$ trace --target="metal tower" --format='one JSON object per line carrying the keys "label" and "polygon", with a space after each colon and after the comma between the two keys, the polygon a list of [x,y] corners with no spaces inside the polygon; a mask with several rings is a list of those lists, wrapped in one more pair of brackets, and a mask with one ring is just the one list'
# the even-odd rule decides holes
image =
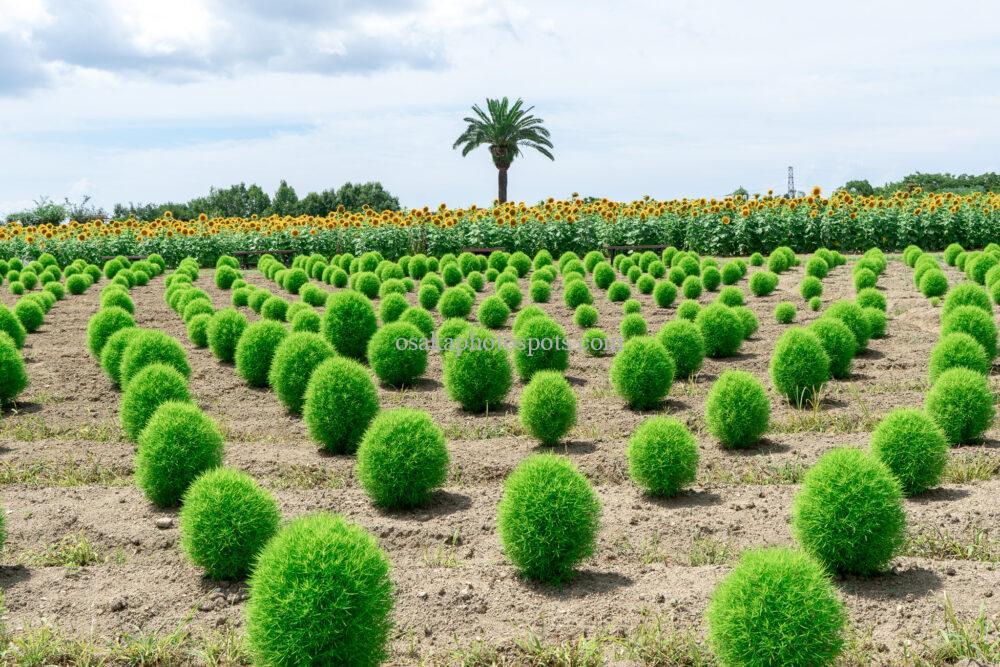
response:
{"label": "metal tower", "polygon": [[794,181],[793,167],[789,165],[788,169],[787,198],[792,199],[796,197],[796,191]]}

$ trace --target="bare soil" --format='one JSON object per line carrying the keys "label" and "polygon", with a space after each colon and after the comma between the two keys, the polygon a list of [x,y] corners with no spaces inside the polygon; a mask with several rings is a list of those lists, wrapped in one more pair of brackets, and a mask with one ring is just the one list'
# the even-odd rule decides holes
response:
{"label": "bare soil", "polygon": [[[913,286],[910,269],[894,259],[878,284],[889,300],[888,334],[856,359],[852,378],[831,384],[819,409],[795,410],[772,391],[772,431],[760,445],[745,452],[726,452],[703,429],[703,403],[713,380],[728,367],[752,371],[769,386],[768,365],[774,342],[786,326],[774,322],[773,306],[786,299],[800,306],[796,324],[815,319],[798,295],[801,267],[784,273],[774,295],[746,298],[761,327],[733,359],[709,360],[695,380],[677,382],[660,409],[635,414],[614,394],[608,380],[609,358],[592,358],[575,349],[567,374],[577,392],[579,425],[559,448],[593,481],[605,509],[597,549],[571,584],[556,589],[522,581],[504,557],[495,529],[495,511],[504,479],[520,460],[541,448],[517,425],[518,383],[503,408],[486,415],[465,414],[445,395],[439,356],[433,355],[425,380],[405,391],[380,388],[382,407],[405,406],[427,410],[448,435],[453,468],[448,483],[425,509],[392,513],[375,510],[355,480],[353,459],[320,454],[299,417],[289,416],[271,391],[247,389],[233,367],[190,345],[180,318],[163,301],[163,277],[132,290],[139,326],[163,329],[184,344],[192,366],[191,391],[227,433],[226,464],[247,471],[275,493],[286,519],[321,509],[342,513],[374,533],[392,561],[396,595],[392,664],[457,662],[457,651],[479,643],[504,646],[530,635],[551,644],[601,632],[627,634],[649,617],[702,637],[704,612],[714,585],[727,573],[742,548],[793,543],[789,528],[790,506],[803,470],[831,447],[866,446],[874,423],[891,408],[923,404],[929,351],[937,339],[939,312]],[[187,628],[241,628],[246,591],[242,582],[209,582],[179,551],[175,513],[153,507],[132,482],[134,446],[123,438],[117,421],[119,397],[85,347],[86,321],[98,309],[99,288],[57,303],[23,350],[32,384],[0,424],[0,500],[6,511],[7,540],[0,563],[6,626],[13,634],[47,623],[68,635],[106,638]],[[912,647],[934,642],[943,626],[945,595],[961,618],[1000,611],[999,545],[992,534],[1000,515],[999,432],[991,429],[982,445],[952,449],[955,472],[974,461],[990,470],[977,481],[949,484],[905,502],[911,533],[934,537],[927,557],[897,557],[891,571],[875,578],[841,578],[836,583],[849,611],[853,634],[872,663],[894,664]],[[698,485],[675,499],[646,498],[629,480],[624,452],[630,432],[650,414],[670,414],[686,421],[698,436],[701,458]],[[40,564],[39,556],[61,541],[79,541],[83,536],[94,548],[98,562],[80,568]],[[835,269],[824,282],[824,304],[854,296],[849,266]],[[546,308],[574,339],[580,334],[557,286]],[[622,311],[595,290],[600,326],[615,335]],[[676,312],[657,308],[649,296],[636,295],[653,333]],[[198,282],[219,307],[229,304],[229,293],[216,289],[207,269]],[[280,293],[264,276],[250,271],[249,281]],[[962,278],[948,268],[951,283]]]}

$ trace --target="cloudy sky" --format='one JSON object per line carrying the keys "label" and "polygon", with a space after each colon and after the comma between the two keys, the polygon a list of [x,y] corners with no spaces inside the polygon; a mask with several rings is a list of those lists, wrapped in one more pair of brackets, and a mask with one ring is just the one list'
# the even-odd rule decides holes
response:
{"label": "cloudy sky", "polygon": [[721,195],[741,185],[752,191],[784,190],[787,166],[794,165],[799,188],[836,186],[853,177],[880,183],[915,171],[1000,172],[1000,3],[984,1],[943,5],[925,0],[853,2],[568,0],[0,0],[0,212],[10,212],[43,195],[77,199],[86,194],[108,209],[116,202],[182,200],[207,192],[209,186],[255,181],[271,192],[284,177],[301,193],[351,181],[380,180],[408,206],[488,204],[495,195],[496,173],[485,150],[463,157],[451,148],[469,106],[490,96],[524,97],[546,121],[557,149],[555,162],[530,154],[511,168],[510,197],[529,201],[578,193],[619,198]]}

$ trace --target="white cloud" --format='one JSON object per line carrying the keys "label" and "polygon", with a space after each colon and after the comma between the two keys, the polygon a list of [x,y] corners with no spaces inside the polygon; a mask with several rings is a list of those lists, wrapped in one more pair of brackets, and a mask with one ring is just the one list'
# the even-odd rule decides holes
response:
{"label": "white cloud", "polygon": [[495,193],[495,172],[484,150],[463,158],[450,148],[470,105],[490,95],[523,96],[549,124],[556,147],[556,162],[529,155],[511,169],[511,195],[528,201],[575,192],[623,198],[727,193],[741,184],[752,190],[783,189],[786,167],[793,163],[802,190],[816,183],[829,189],[853,177],[881,181],[915,171],[997,171],[1000,45],[992,36],[1000,6],[976,1],[967,20],[943,20],[928,2],[849,2],[819,6],[776,0],[760,3],[625,0],[619,3],[555,0],[543,3],[434,0],[371,2],[188,0],[170,4],[51,0],[0,20],[0,96],[1,154],[19,165],[0,181],[0,201],[19,202],[45,192],[58,199],[86,177],[100,206],[120,201],[177,200],[204,193],[211,186],[254,180],[272,191],[284,177],[301,193],[353,180],[380,179],[408,205],[488,203]]}

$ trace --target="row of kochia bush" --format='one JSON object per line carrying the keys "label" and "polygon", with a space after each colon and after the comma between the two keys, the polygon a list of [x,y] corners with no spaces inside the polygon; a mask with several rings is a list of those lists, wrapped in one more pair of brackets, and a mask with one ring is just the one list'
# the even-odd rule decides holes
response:
{"label": "row of kochia bush", "polygon": [[[827,654],[818,652],[823,646],[832,657],[839,649],[842,612],[822,571],[810,560],[798,553],[779,550],[749,554],[714,597],[710,614],[713,642],[720,657],[730,651],[749,651],[763,656],[766,649],[773,660],[786,663],[794,651],[807,650],[803,655],[820,658]],[[898,496],[901,485],[892,466],[880,461],[893,459],[884,452],[912,451],[913,437],[892,437],[897,430],[886,428],[891,446],[872,444],[878,459],[858,452],[831,453],[845,459],[825,464],[826,458],[810,473],[796,507],[797,533],[806,550],[833,570],[863,573],[878,571],[887,563],[898,544],[903,528],[901,510],[889,501]],[[508,480],[498,519],[506,553],[527,576],[558,582],[570,576],[576,564],[592,552],[600,510],[599,501],[585,480],[565,459],[544,455],[526,460]],[[697,463],[697,449],[689,432],[676,420],[657,418],[647,421],[629,442],[629,463],[635,479],[653,493],[676,493],[692,476]],[[390,414],[401,423],[398,429],[384,428],[394,436],[388,442],[404,441],[411,451],[427,452],[408,469],[389,451],[382,453],[386,474],[396,485],[419,492],[396,506],[425,501],[433,486],[421,487],[429,480],[445,476],[448,455],[439,431],[425,414],[412,411],[388,411],[375,420],[368,432],[377,432],[378,421]],[[721,377],[712,390],[706,412],[713,433],[727,446],[744,446],[755,441],[767,426],[767,396],[752,375],[732,372]],[[765,609],[790,630],[795,625],[787,615],[789,598],[797,602],[796,613],[805,612],[799,588],[791,595],[780,587],[763,586],[777,577],[785,577],[794,585],[796,579],[808,580],[813,593],[808,599],[830,622],[814,627],[813,633],[787,635],[771,630],[772,643],[750,642],[749,637],[761,627],[741,628],[745,641],[741,645],[740,624],[746,621],[734,608],[745,595],[757,595],[766,601]],[[566,410],[557,409],[572,392],[556,369],[534,369],[523,394],[537,393],[540,397],[535,408],[542,408],[540,423],[547,427],[553,423],[565,423]],[[856,508],[844,506],[843,497],[857,497],[871,487],[873,474],[881,485],[872,496],[882,503],[872,503],[869,523],[875,536],[883,535],[884,539],[874,539],[864,531],[861,539],[858,527],[842,525]],[[285,549],[295,551],[292,542],[318,544],[326,530],[343,521],[328,516],[300,520],[301,532]],[[287,619],[295,610],[286,602],[271,609],[272,619]],[[455,362],[478,352],[446,353],[446,377]],[[391,598],[386,587],[380,601],[386,615],[374,628],[385,628]],[[319,655],[330,646],[315,641],[302,647],[310,655]],[[834,319],[848,318],[860,331],[867,320],[862,310],[861,317],[833,314]],[[372,651],[380,650],[386,636],[374,630],[370,635]],[[547,512],[530,512],[531,508],[549,507],[555,504],[566,509],[556,517]],[[911,464],[925,464],[923,452],[917,449],[917,456],[901,457]],[[366,372],[363,383],[371,391],[377,412],[377,396]],[[304,639],[311,628],[295,627],[293,635]],[[811,394],[817,392],[817,383],[799,387]],[[320,599],[296,600],[294,604],[320,604]],[[810,503],[810,479],[820,479],[816,486]],[[269,650],[288,651],[290,647],[280,642]],[[877,252],[866,257],[884,268]],[[797,390],[788,397],[801,402],[804,393]],[[532,411],[522,402],[522,421]],[[542,523],[525,525],[527,515]],[[385,563],[383,557],[373,557],[372,563]],[[735,410],[741,397],[751,397]],[[823,357],[813,349],[808,357]],[[360,471],[362,456],[359,452],[359,477],[365,483]],[[525,322],[546,318],[538,314]],[[354,386],[346,386],[346,392],[353,392]],[[328,306],[326,315],[337,310]],[[677,462],[667,468],[664,461]],[[842,514],[838,525],[836,511]],[[362,534],[357,539],[371,540]],[[903,419],[904,427],[912,420]],[[310,379],[306,391],[314,384]],[[280,572],[280,563],[273,566]],[[848,541],[837,545],[836,540]]]}

